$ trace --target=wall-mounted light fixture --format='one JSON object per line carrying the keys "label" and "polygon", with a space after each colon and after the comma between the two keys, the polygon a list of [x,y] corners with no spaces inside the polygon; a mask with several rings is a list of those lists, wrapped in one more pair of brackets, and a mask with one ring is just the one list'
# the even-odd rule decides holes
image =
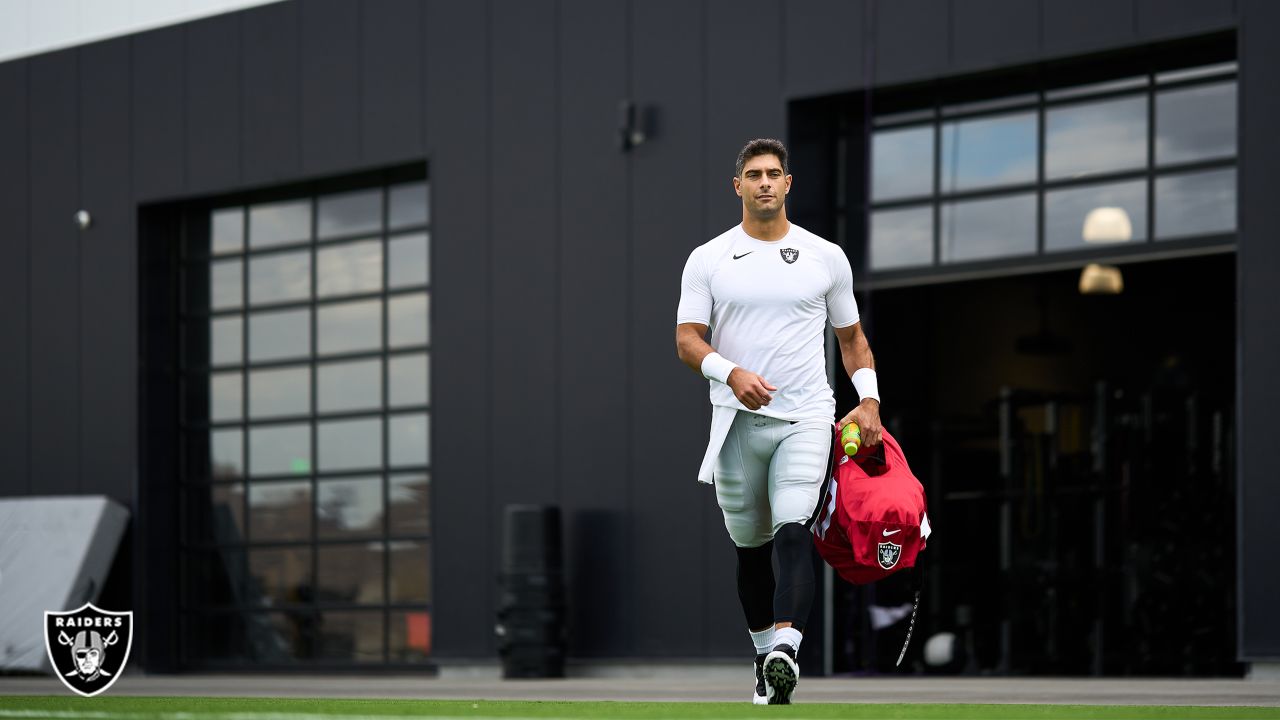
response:
{"label": "wall-mounted light fixture", "polygon": [[1079,282],[1079,293],[1087,295],[1110,294],[1120,294],[1123,290],[1123,277],[1119,268],[1112,266],[1097,264],[1089,264],[1082,271]]}
{"label": "wall-mounted light fixture", "polygon": [[92,218],[89,212],[85,210],[80,210],[75,213],[74,218],[76,225],[80,231],[85,231],[92,225]]}
{"label": "wall-mounted light fixture", "polygon": [[620,151],[627,152],[644,143],[647,137],[644,125],[642,109],[629,99],[625,99],[619,102],[618,119],[618,135]]}
{"label": "wall-mounted light fixture", "polygon": [[1129,216],[1123,208],[1115,207],[1098,207],[1089,212],[1085,219],[1082,233],[1085,243],[1110,243],[1127,242],[1132,239],[1132,226]]}
{"label": "wall-mounted light fixture", "polygon": [[[1083,224],[1082,237],[1086,244],[1105,244],[1129,242],[1132,238],[1132,223],[1126,211],[1118,207],[1098,207],[1089,212]],[[1082,271],[1079,281],[1079,293],[1084,294],[1120,294],[1123,290],[1123,277],[1119,267],[1097,264],[1089,264]]]}

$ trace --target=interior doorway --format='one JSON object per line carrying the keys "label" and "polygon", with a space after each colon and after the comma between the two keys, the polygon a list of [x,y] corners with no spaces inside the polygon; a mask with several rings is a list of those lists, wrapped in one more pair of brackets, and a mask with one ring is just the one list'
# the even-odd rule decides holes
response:
{"label": "interior doorway", "polygon": [[[881,377],[885,425],[899,437],[914,470],[926,487],[935,535],[925,555],[926,588],[907,669],[966,673],[1131,675],[1239,675],[1235,654],[1235,498],[1234,443],[1235,345],[1235,255],[1225,253],[1123,265],[1123,292],[1088,296],[1079,291],[1080,269],[874,291],[863,309]],[[836,587],[837,621],[836,672],[892,671],[906,622],[874,632],[867,608],[910,601],[902,589],[887,583],[878,588]],[[945,665],[927,665],[922,650],[931,635],[954,633],[954,651]]]}

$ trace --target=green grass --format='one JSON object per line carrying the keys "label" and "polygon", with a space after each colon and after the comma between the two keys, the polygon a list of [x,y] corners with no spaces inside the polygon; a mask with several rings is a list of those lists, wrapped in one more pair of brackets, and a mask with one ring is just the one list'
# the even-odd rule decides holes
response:
{"label": "green grass", "polygon": [[710,720],[764,717],[808,719],[977,720],[1057,720],[1095,718],[1112,720],[1193,719],[1215,720],[1269,718],[1280,720],[1280,708],[1236,707],[926,704],[799,704],[786,707],[755,707],[742,703],[663,703],[397,700],[345,700],[261,698],[133,697],[9,696],[0,698],[0,720],[15,718],[49,718],[61,720],[124,720],[131,718],[158,720],[304,720],[321,716],[366,720],[401,717],[486,719],[491,718],[685,718]]}

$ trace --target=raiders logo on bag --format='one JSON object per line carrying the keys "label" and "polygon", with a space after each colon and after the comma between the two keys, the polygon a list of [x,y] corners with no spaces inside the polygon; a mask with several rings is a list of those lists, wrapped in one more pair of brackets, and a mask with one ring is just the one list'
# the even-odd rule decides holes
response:
{"label": "raiders logo on bag", "polygon": [[127,661],[131,646],[133,612],[113,612],[100,609],[88,603],[76,610],[67,612],[46,611],[44,624],[46,647],[50,661],[55,673],[69,689],[84,697],[91,697],[106,691],[118,678]]}
{"label": "raiders logo on bag", "polygon": [[887,570],[893,568],[897,563],[901,555],[902,546],[891,542],[882,542],[877,545],[878,551],[877,555],[880,566]]}

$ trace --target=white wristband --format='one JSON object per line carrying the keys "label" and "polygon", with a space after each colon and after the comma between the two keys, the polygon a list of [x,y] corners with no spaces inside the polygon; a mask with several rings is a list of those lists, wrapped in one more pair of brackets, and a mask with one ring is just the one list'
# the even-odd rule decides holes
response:
{"label": "white wristband", "polygon": [[739,366],[715,352],[713,352],[705,356],[701,364],[701,373],[707,378],[725,384],[732,370]]}
{"label": "white wristband", "polygon": [[870,368],[859,368],[851,377],[852,382],[861,399],[871,398],[880,401],[876,371]]}

